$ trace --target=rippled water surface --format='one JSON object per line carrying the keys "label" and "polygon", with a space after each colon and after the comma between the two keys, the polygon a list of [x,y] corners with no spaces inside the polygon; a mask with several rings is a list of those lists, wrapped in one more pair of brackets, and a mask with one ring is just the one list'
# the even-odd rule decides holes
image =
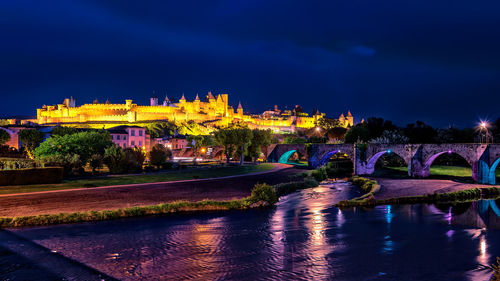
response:
{"label": "rippled water surface", "polygon": [[[55,276],[87,280],[89,270],[106,275],[104,279],[114,278],[128,280],[142,279],[147,280],[161,279],[178,280],[188,279],[209,280],[414,280],[488,280],[491,272],[480,265],[490,265],[500,254],[500,220],[496,201],[488,201],[450,206],[444,205],[382,206],[371,209],[358,208],[341,210],[332,206],[333,202],[348,196],[349,185],[344,183],[305,190],[284,197],[274,209],[177,216],[153,217],[71,225],[4,230],[4,237],[17,237],[0,244],[0,266],[6,265],[5,259],[15,260],[19,266],[10,265],[10,270],[0,270],[0,281],[42,271],[50,279]],[[57,255],[57,259],[41,262],[24,253],[34,245],[51,252],[38,257]],[[75,269],[61,273],[60,269],[68,260]],[[9,253],[2,255],[2,248]],[[79,267],[86,267],[84,273]]]}

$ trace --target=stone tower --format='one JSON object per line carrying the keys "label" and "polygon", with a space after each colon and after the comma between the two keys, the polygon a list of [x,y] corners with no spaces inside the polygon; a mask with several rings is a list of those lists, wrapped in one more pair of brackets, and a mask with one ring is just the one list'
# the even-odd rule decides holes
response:
{"label": "stone tower", "polygon": [[243,108],[241,104],[241,102],[239,102],[237,109],[237,115],[240,117],[244,116],[243,115]]}
{"label": "stone tower", "polygon": [[349,109],[346,119],[347,123],[348,126],[352,127],[354,124],[353,117]]}
{"label": "stone tower", "polygon": [[156,96],[154,90],[152,96],[150,99],[150,105],[153,106],[158,106],[158,97]]}

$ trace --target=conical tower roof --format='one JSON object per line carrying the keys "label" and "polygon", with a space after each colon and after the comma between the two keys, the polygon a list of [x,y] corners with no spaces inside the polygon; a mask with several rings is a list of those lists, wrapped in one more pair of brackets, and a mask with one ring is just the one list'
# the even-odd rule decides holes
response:
{"label": "conical tower roof", "polygon": [[241,100],[238,105],[238,109],[243,109],[242,105],[241,104]]}
{"label": "conical tower roof", "polygon": [[181,99],[179,100],[184,100],[185,101],[186,100],[183,92]]}
{"label": "conical tower roof", "polygon": [[208,99],[215,99],[215,98],[210,90],[207,95]]}
{"label": "conical tower roof", "polygon": [[352,117],[352,115],[349,109],[347,116],[350,117]]}
{"label": "conical tower roof", "polygon": [[196,95],[195,101],[199,101],[200,100],[199,97],[198,92]]}

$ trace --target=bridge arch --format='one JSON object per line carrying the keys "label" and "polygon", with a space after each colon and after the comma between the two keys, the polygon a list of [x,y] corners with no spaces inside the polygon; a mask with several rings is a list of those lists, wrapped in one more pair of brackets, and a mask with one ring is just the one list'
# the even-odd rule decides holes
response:
{"label": "bridge arch", "polygon": [[408,165],[408,163],[406,159],[401,155],[395,152],[391,149],[387,149],[387,150],[380,151],[372,155],[368,160],[366,166],[366,172],[367,170],[368,174],[372,174],[375,170],[375,166],[378,160],[385,154],[393,154],[398,156],[405,161],[405,164]]}
{"label": "bridge arch", "polygon": [[488,183],[493,185],[496,184],[496,170],[498,166],[500,163],[500,158],[498,158],[492,165],[490,169],[489,168],[488,177]]}
{"label": "bridge arch", "polygon": [[[348,156],[348,158],[350,158],[349,155],[348,155],[344,153],[339,150],[335,149],[337,150],[334,150],[327,152],[321,156],[318,167],[323,167],[321,166],[327,165],[331,157],[337,154],[338,153],[343,153],[343,154]],[[352,159],[351,160],[352,162]]]}
{"label": "bridge arch", "polygon": [[278,163],[282,163],[284,164],[288,163],[289,159],[294,153],[298,153],[298,151],[294,149],[284,152],[279,158]]}
{"label": "bridge arch", "polygon": [[466,156],[456,151],[450,149],[448,150],[442,151],[435,153],[431,154],[425,161],[422,170],[423,174],[423,177],[427,177],[430,176],[430,169],[435,160],[439,157],[446,154],[453,155],[457,155],[459,156],[468,163],[471,168],[472,168],[473,162]]}

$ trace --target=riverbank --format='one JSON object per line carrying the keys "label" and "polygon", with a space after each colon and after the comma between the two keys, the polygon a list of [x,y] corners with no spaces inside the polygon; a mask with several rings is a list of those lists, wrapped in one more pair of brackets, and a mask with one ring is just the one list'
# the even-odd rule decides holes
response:
{"label": "riverbank", "polygon": [[133,184],[156,183],[161,183],[175,181],[199,179],[219,178],[242,175],[247,175],[265,172],[276,171],[287,167],[287,165],[264,163],[265,164],[209,168],[211,167],[204,167],[182,170],[135,175],[113,175],[109,176],[92,178],[67,180],[59,184],[43,184],[33,185],[11,186],[0,186],[0,196],[4,195],[41,192],[46,191],[73,190],[83,188],[90,188],[129,185]]}
{"label": "riverbank", "polygon": [[184,213],[214,211],[243,210],[251,208],[255,208],[271,206],[278,202],[280,196],[283,196],[298,190],[318,186],[318,182],[310,178],[306,178],[300,181],[295,181],[278,184],[271,186],[267,184],[256,184],[252,190],[250,196],[244,198],[224,201],[205,200],[194,202],[181,201],[147,206],[139,206],[121,209],[96,211],[95,210],[69,213],[49,214],[45,214],[28,216],[0,217],[0,228],[28,226],[34,226],[75,223],[108,220],[133,217],[158,215],[162,215],[174,213]]}
{"label": "riverbank", "polygon": [[17,194],[0,196],[0,217],[35,216],[45,214],[74,213],[79,212],[112,210],[129,208],[141,206],[149,206],[182,201],[191,202],[197,202],[205,200],[220,201],[225,201],[241,199],[250,196],[252,188],[258,183],[266,183],[273,185],[290,181],[290,178],[303,171],[287,165],[276,165],[279,169],[253,174],[233,176],[222,178],[179,181],[175,182],[139,184],[133,185],[78,189],[25,194],[21,195]]}
{"label": "riverbank", "polygon": [[393,204],[412,204],[442,202],[461,202],[470,200],[489,199],[495,199],[500,197],[500,187],[487,185],[461,183],[448,180],[424,179],[398,179],[376,178],[370,181],[375,181],[378,186],[376,192],[370,192],[363,196],[350,200],[340,201],[337,206],[341,207],[382,205]]}

